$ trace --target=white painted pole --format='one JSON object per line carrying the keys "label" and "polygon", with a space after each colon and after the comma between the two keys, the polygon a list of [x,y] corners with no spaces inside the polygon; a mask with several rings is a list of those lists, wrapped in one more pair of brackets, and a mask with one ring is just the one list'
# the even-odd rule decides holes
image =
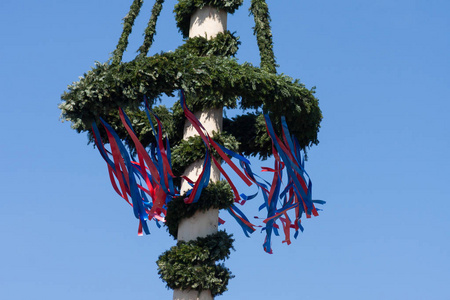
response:
{"label": "white painted pole", "polygon": [[[203,36],[209,39],[215,37],[218,33],[223,32],[227,29],[227,13],[206,5],[203,9],[198,9],[191,17],[189,37]],[[197,212],[190,218],[184,219],[180,222],[177,235],[179,241],[187,241],[206,236],[217,232],[218,228],[218,209],[211,209],[205,212]],[[223,108],[216,108],[194,113],[211,136],[213,132],[219,132],[222,130]],[[199,294],[196,290],[191,291],[181,290],[174,290],[173,300],[212,300],[213,298],[210,291],[204,291]],[[202,170],[203,161],[199,160],[194,163],[185,170],[184,175],[195,181],[199,176]],[[188,137],[196,135],[196,131],[190,123],[186,121],[183,138],[187,139]],[[220,171],[213,165],[211,169],[211,177],[210,181],[217,182],[220,178]],[[188,184],[182,179],[181,189],[181,193],[186,192],[189,188]]]}

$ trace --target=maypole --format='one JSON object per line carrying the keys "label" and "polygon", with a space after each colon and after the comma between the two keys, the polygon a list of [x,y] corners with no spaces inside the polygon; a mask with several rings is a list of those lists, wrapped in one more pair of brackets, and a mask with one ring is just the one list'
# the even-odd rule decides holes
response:
{"label": "maypole", "polygon": [[[227,12],[210,6],[205,6],[196,10],[190,18],[189,34],[189,38],[200,37],[205,37],[209,40],[213,39],[220,33],[224,33],[227,28]],[[179,224],[177,238],[180,241],[191,241],[200,238],[204,238],[209,235],[217,233],[218,229],[219,208],[209,208],[208,210],[202,211],[198,211],[191,217],[182,219]],[[206,130],[207,133],[211,136],[222,131],[223,124],[223,107],[218,107],[196,112],[194,114]],[[201,291],[200,294],[195,290],[189,290],[175,289],[173,299],[176,300],[186,300],[195,299],[208,300],[213,298],[210,290]],[[203,160],[197,160],[185,169],[182,175],[196,181],[203,170]],[[193,125],[186,119],[183,135],[183,140],[189,140],[190,137],[199,136]],[[216,165],[211,165],[211,182],[218,182],[220,179],[220,172]],[[182,179],[180,194],[184,194],[191,188],[186,179]]]}
{"label": "maypole", "polygon": [[[175,51],[147,56],[154,38],[156,25],[164,0],[156,0],[145,33],[144,41],[135,59],[129,62],[122,62],[123,54],[128,45],[128,37],[144,0],[134,0],[124,21],[123,32],[111,59],[103,65],[99,63],[79,80],[71,85],[62,97],[62,118],[72,122],[72,127],[79,132],[86,132],[106,163],[113,188],[132,207],[134,215],[139,221],[138,235],[149,234],[148,221],[154,220],[158,226],[163,223],[178,243],[160,256],[157,262],[160,276],[174,292],[174,300],[200,299],[209,300],[226,291],[231,272],[220,262],[229,257],[233,241],[231,235],[224,231],[218,231],[218,224],[224,222],[217,216],[220,209],[227,210],[240,225],[247,236],[255,231],[255,226],[238,207],[257,197],[262,200],[261,210],[266,212],[261,225],[266,234],[263,247],[266,252],[272,253],[271,239],[283,232],[288,246],[291,242],[291,231],[295,231],[294,238],[303,230],[301,219],[319,215],[315,206],[324,202],[311,199],[312,185],[305,168],[302,150],[318,142],[317,136],[322,116],[313,89],[309,90],[297,80],[276,73],[268,6],[264,0],[252,0],[250,10],[255,22],[254,32],[256,36],[261,59],[260,68],[247,63],[239,64],[234,57],[241,42],[227,30],[227,14],[232,13],[242,5],[243,0],[179,0],[175,7],[177,26],[187,42]],[[264,158],[274,155],[274,167],[262,169],[274,175],[271,182],[264,181],[252,169],[247,157],[257,155]],[[228,164],[240,180],[257,188],[259,195],[250,195],[238,192],[231,178],[222,167],[222,163]],[[181,99],[170,109],[155,104],[162,94],[171,96],[178,91]],[[229,119],[223,117],[223,108],[238,107],[254,111]]]}

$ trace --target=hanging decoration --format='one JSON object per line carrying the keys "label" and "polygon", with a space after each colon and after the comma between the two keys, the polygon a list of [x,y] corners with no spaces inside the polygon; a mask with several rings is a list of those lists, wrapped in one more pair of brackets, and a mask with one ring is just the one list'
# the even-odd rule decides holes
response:
{"label": "hanging decoration", "polygon": [[[227,163],[243,182],[250,186],[255,183],[261,191],[264,202],[259,209],[267,209],[267,216],[264,220],[266,235],[264,246],[266,252],[272,253],[271,244],[272,231],[279,235],[276,220],[281,220],[286,243],[290,244],[290,229],[295,229],[297,238],[298,230],[303,230],[301,219],[303,212],[309,219],[311,215],[319,216],[313,202],[323,204],[322,201],[312,200],[312,183],[304,168],[304,160],[297,140],[290,135],[285,118],[281,118],[283,140],[276,135],[271,121],[268,115],[264,115],[268,133],[272,140],[275,163],[274,169],[264,167],[263,171],[273,172],[272,184],[259,182],[250,167],[250,162],[244,157],[224,147],[213,140],[199,121],[187,107],[183,92],[180,92],[180,101],[186,117],[197,131],[204,144],[205,155],[201,174],[195,182],[188,178],[184,178],[193,185],[186,195],[181,196],[173,183],[175,176],[172,171],[170,144],[168,139],[163,139],[163,127],[161,121],[146,105],[145,109],[149,123],[154,131],[156,143],[150,145],[150,155],[136,136],[130,120],[120,107],[119,112],[120,119],[134,143],[138,160],[134,161],[112,127],[101,118],[101,122],[107,134],[111,150],[107,152],[95,122],[92,125],[93,134],[97,148],[107,164],[112,184],[117,193],[133,207],[134,215],[139,221],[139,234],[149,233],[147,221],[152,219],[165,222],[168,204],[175,199],[182,199],[183,207],[188,214],[195,212],[195,207],[226,209],[242,227],[246,235],[255,231],[254,226],[244,214],[233,202],[243,205],[250,198],[239,193],[229,176],[222,167],[219,158]],[[209,193],[202,193],[210,184],[209,175],[212,161],[226,179],[227,185],[222,182],[211,184],[212,188]],[[186,215],[179,207],[174,215],[178,222],[173,222],[169,232],[176,238],[177,223]],[[283,190],[281,189],[284,168],[287,172],[287,183]],[[293,223],[287,214],[291,210],[295,210],[295,218]],[[232,194],[225,189],[222,193],[218,191],[219,186],[225,188],[228,184]],[[238,168],[230,158],[238,159],[242,169]],[[204,198],[199,207],[192,205],[198,203],[203,194]],[[158,130],[154,126],[151,115],[156,119]],[[209,201],[213,197],[220,197],[219,201]],[[215,155],[211,152],[215,149]]]}
{"label": "hanging decoration", "polygon": [[[128,62],[122,61],[134,23],[143,5],[143,0],[134,0],[124,21],[122,34],[109,62],[97,64],[64,92],[60,106],[63,120],[71,121],[76,132],[86,132],[105,161],[113,189],[132,207],[133,213],[138,220],[138,235],[150,234],[149,221],[155,221],[157,226],[165,225],[175,240],[181,220],[192,217],[197,211],[205,211],[212,208],[226,210],[248,236],[259,228],[266,233],[263,250],[272,254],[272,236],[284,235],[283,243],[290,244],[292,231],[295,239],[303,229],[302,217],[318,216],[316,205],[325,202],[312,199],[312,183],[305,169],[304,150],[318,142],[317,135],[322,117],[313,89],[308,89],[299,81],[282,74],[277,74],[268,7],[265,0],[252,0],[250,10],[255,22],[254,28],[261,59],[259,68],[248,63],[240,64],[234,57],[241,43],[234,33],[226,31],[211,39],[200,37],[190,38],[175,51],[147,56],[156,32],[156,23],[164,4],[164,0],[156,0],[136,58]],[[229,279],[233,277],[227,268],[217,263],[227,258],[232,248],[232,237],[223,230],[215,234],[189,242],[178,241],[177,245],[161,255],[158,261],[159,273],[169,288],[187,290],[210,290],[213,296],[225,292]],[[232,14],[243,4],[243,0],[179,0],[174,9],[178,29],[184,37],[188,38],[190,17],[197,10],[209,5]],[[224,119],[222,132],[208,133],[192,111],[222,108],[241,108],[252,112]],[[268,182],[252,170],[249,156],[257,156],[263,159],[273,155],[274,165],[260,170],[271,175]],[[265,215],[251,220],[245,215],[245,202],[261,200],[260,210]],[[182,175],[186,167],[198,160],[203,160],[201,175],[195,180]],[[180,100],[169,109],[162,105],[155,105],[162,94],[173,96],[179,90]],[[187,139],[182,138],[185,120],[189,121],[198,135]],[[225,179],[218,182],[210,182],[210,171],[213,164]],[[253,187],[253,194],[249,195],[249,190],[239,191],[236,184],[237,180]],[[180,179],[186,180],[192,187],[180,195]],[[227,164],[235,175],[230,177],[221,164]]]}

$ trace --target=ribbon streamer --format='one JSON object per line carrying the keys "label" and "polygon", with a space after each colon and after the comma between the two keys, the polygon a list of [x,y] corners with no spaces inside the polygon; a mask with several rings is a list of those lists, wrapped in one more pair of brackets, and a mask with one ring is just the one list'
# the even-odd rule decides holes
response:
{"label": "ribbon streamer", "polygon": [[[274,158],[274,168],[262,167],[261,171],[273,174],[271,183],[263,179],[252,171],[249,160],[215,142],[210,136],[202,124],[188,108],[183,91],[180,91],[180,101],[186,117],[200,136],[205,146],[205,158],[200,176],[195,182],[182,175],[192,188],[187,191],[185,203],[190,204],[198,201],[203,190],[209,183],[212,162],[231,186],[235,199],[235,203],[243,205],[248,201],[256,198],[261,192],[263,203],[258,210],[267,210],[263,222],[266,235],[263,247],[266,252],[272,253],[272,233],[278,236],[280,227],[285,236],[283,243],[291,244],[291,230],[295,231],[294,238],[297,238],[299,232],[304,230],[300,220],[304,212],[307,218],[319,215],[314,204],[325,204],[323,200],[312,200],[312,183],[305,169],[302,151],[295,137],[291,136],[285,119],[281,118],[282,132],[282,140],[276,134],[269,116],[264,114],[267,131],[272,141],[272,151]],[[98,151],[107,164],[109,177],[114,190],[133,207],[134,216],[139,220],[138,235],[149,234],[147,221],[152,219],[156,221],[156,225],[160,227],[159,221],[165,222],[164,218],[167,213],[166,206],[171,199],[180,194],[173,184],[174,175],[172,171],[169,141],[163,138],[162,122],[150,109],[145,100],[145,110],[156,140],[155,144],[150,145],[149,153],[138,139],[132,127],[131,122],[123,110],[119,107],[119,116],[135,146],[138,161],[133,161],[126,148],[111,126],[101,119],[101,123],[107,135],[111,151],[106,150],[96,123],[92,124],[93,135]],[[227,163],[243,182],[249,186],[256,184],[258,192],[252,195],[240,194],[230,176],[225,172],[217,158],[213,156],[213,148],[223,161]],[[254,232],[257,226],[251,223],[245,215],[235,204],[226,209],[242,228],[246,236]],[[231,159],[239,160],[240,169]],[[156,119],[157,128],[156,130],[151,117]],[[218,223],[223,224],[223,220],[219,218]],[[293,219],[288,215],[293,211]]]}

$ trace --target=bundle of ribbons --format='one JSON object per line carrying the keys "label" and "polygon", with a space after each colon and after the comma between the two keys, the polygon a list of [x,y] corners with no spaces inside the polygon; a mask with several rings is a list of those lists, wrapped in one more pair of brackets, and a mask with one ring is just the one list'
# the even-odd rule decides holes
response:
{"label": "bundle of ribbons", "polygon": [[[250,196],[239,194],[235,185],[220,163],[212,154],[213,148],[220,157],[249,187],[255,183],[265,202],[258,209],[268,211],[263,221],[262,230],[266,230],[266,237],[263,245],[266,252],[272,253],[271,244],[272,233],[279,236],[280,222],[285,236],[283,243],[291,244],[290,235],[292,228],[295,232],[294,237],[297,238],[299,230],[304,231],[300,221],[303,214],[308,218],[319,215],[314,204],[324,204],[322,200],[311,200],[312,183],[304,168],[304,159],[298,143],[294,137],[290,135],[285,119],[282,117],[282,140],[277,136],[268,115],[264,115],[268,133],[272,140],[272,150],[274,158],[274,168],[262,168],[262,171],[273,173],[272,182],[268,182],[253,172],[247,159],[215,142],[208,134],[203,126],[187,106],[183,92],[180,91],[180,101],[186,117],[201,137],[205,145],[205,158],[200,176],[195,182],[184,176],[182,177],[191,183],[192,189],[188,191],[184,200],[186,204],[196,203],[199,199],[202,191],[210,181],[211,164],[214,163],[232,188],[236,203],[227,209],[230,214],[241,226],[246,236],[255,231],[255,227],[237,206],[257,197],[258,193]],[[135,217],[139,220],[138,235],[149,234],[147,221],[155,220],[158,227],[167,214],[167,205],[174,197],[181,196],[173,182],[175,177],[172,171],[169,140],[163,137],[162,124],[159,118],[151,110],[145,100],[145,110],[157,142],[151,145],[148,151],[139,141],[125,112],[119,107],[119,116],[135,146],[137,159],[135,161],[112,127],[101,118],[100,122],[107,134],[110,151],[106,148],[100,136],[99,129],[94,121],[92,128],[95,143],[102,157],[106,161],[111,182],[115,191],[132,206]],[[156,131],[151,116],[155,118],[158,126]],[[229,158],[235,158],[239,163],[240,168]],[[294,212],[294,217],[289,217],[288,212]],[[283,173],[286,177],[283,181]]]}

